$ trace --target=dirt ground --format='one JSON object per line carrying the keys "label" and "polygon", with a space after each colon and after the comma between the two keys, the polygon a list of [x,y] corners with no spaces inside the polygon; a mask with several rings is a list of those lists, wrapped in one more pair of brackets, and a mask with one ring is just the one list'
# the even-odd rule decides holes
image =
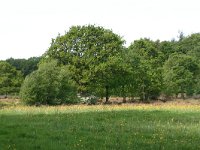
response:
{"label": "dirt ground", "polygon": [[[165,104],[174,104],[178,105],[179,104],[183,105],[184,103],[184,105],[189,104],[200,105],[200,99],[173,99],[164,101],[158,100],[154,100],[146,102],[141,102],[140,100],[136,99],[137,100],[132,100],[128,98],[126,98],[126,103],[131,103],[135,104],[133,103],[138,104],[145,103],[146,105],[146,103],[158,105]],[[110,103],[114,104],[118,104],[123,103],[123,98],[119,97],[111,97],[109,100]],[[100,101],[103,102],[106,100],[104,99],[102,100]]]}
{"label": "dirt ground", "polygon": [[[157,105],[168,104],[172,104],[179,105],[177,104],[184,105],[188,105],[186,104],[195,105],[200,105],[200,99],[175,99],[171,100],[168,100],[164,102],[160,100],[150,101],[149,101],[146,103]],[[0,103],[13,104],[17,104],[21,101],[19,99],[15,99],[8,98],[4,99],[0,99]],[[123,98],[119,97],[111,97],[109,100],[110,104],[122,104],[123,100]],[[126,101],[127,105],[128,103],[133,104],[139,104],[143,103],[143,102],[136,100],[133,101],[127,98]],[[105,101],[104,99],[99,101],[99,104],[103,103]]]}
{"label": "dirt ground", "polygon": [[14,102],[12,103],[17,102],[20,100],[18,99],[11,99],[5,98],[7,99],[0,99],[0,102],[12,102],[10,103]]}

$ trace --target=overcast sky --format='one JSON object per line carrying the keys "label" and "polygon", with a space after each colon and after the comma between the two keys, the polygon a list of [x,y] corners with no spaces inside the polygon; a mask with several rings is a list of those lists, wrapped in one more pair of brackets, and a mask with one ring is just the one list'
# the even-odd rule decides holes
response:
{"label": "overcast sky", "polygon": [[182,31],[187,35],[193,33],[200,32],[200,0],[0,0],[0,59],[3,60],[11,57],[16,58],[28,58],[34,56],[40,56],[47,50],[50,45],[51,39],[56,37],[59,33],[64,34],[65,31],[68,31],[69,27],[73,25],[78,25],[95,24],[111,30],[116,33],[122,36],[127,42],[127,46],[132,42],[137,39],[145,37],[150,38],[154,40],[158,39],[163,40],[170,40],[177,37],[178,31]]}

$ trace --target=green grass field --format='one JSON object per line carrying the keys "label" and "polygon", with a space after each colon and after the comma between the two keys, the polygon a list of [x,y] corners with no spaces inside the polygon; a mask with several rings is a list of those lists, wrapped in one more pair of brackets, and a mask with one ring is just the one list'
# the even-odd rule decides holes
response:
{"label": "green grass field", "polygon": [[64,106],[48,107],[46,106],[40,107],[14,106],[14,105],[9,106],[1,104],[0,107],[0,149],[5,150],[9,149],[26,150],[34,150],[38,149],[51,150],[86,149],[86,150],[93,149],[120,149],[124,150],[129,149],[137,149],[135,150],[148,149],[156,150],[165,149],[174,150],[178,149],[193,150],[200,149],[200,105],[181,105],[167,104],[155,105],[149,104],[127,105],[111,105],[107,106],[103,105],[95,106],[83,106],[79,105],[75,106]]}

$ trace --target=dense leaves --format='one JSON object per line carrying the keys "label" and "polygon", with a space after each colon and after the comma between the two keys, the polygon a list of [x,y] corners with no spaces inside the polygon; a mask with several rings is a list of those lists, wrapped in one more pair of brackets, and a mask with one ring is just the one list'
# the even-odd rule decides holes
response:
{"label": "dense leaves", "polygon": [[194,93],[194,89],[195,83],[196,85],[195,79],[197,75],[199,70],[199,66],[198,65],[193,59],[193,58],[184,54],[174,54],[170,56],[170,57],[165,63],[164,67],[163,65],[164,70],[164,74],[165,90],[166,94],[173,94],[186,93],[187,95],[191,95]]}
{"label": "dense leaves", "polygon": [[[110,96],[119,97],[123,97],[124,103],[127,97],[136,98],[145,101],[159,98],[161,95],[175,97],[182,94],[182,97],[200,94],[200,33],[196,33],[188,36],[186,36],[181,32],[177,40],[165,41],[155,41],[145,38],[133,41],[128,48],[124,46],[125,41],[111,30],[99,26],[91,25],[73,26],[63,35],[59,35],[53,39],[49,48],[41,58],[34,57],[27,60],[23,59],[11,59],[5,60],[22,72],[24,76],[27,76],[21,89],[21,95],[23,100],[30,103],[38,101],[43,104],[66,103],[72,103],[76,101],[77,92],[80,97],[93,97],[94,99],[103,98],[108,102]],[[8,93],[8,91],[13,91],[12,87],[14,82],[12,75],[2,75],[7,71],[3,70],[1,72],[1,93]],[[37,67],[40,63],[40,68],[36,71]],[[16,84],[20,87],[20,81]],[[56,59],[56,63],[51,61]],[[11,77],[13,81],[10,81]]]}
{"label": "dense leaves", "polygon": [[160,94],[162,86],[162,74],[161,70],[162,62],[162,55],[158,48],[159,43],[158,42],[158,41],[154,42],[148,39],[140,39],[131,44],[129,48],[129,55],[128,59],[129,59],[132,70],[133,77],[134,77],[132,81],[130,81],[131,86],[135,92],[135,96],[139,96],[142,100],[146,100],[154,98],[157,98]]}
{"label": "dense leaves", "polygon": [[7,96],[9,94],[14,94],[18,93],[23,79],[22,76],[21,72],[16,70],[16,68],[12,66],[8,63],[4,61],[0,61],[0,95],[4,95]]}
{"label": "dense leaves", "polygon": [[75,86],[74,85],[70,78],[70,76],[65,67],[58,67],[56,61],[50,61],[48,62],[42,63],[37,71],[35,71],[26,77],[21,89],[20,94],[20,96],[24,103],[29,104],[48,104],[53,105],[51,104],[71,103],[76,103],[77,101],[76,95],[77,95]]}
{"label": "dense leaves", "polygon": [[78,84],[79,92],[88,95],[94,95],[100,97],[105,97],[107,102],[109,96],[121,96],[125,98],[128,97],[138,97],[142,100],[156,99],[161,95],[174,95],[183,94],[191,95],[200,92],[199,69],[199,55],[200,57],[199,48],[199,33],[190,35],[192,36],[185,37],[183,33],[180,33],[178,41],[153,41],[146,38],[134,41],[127,49],[123,46],[124,42],[120,37],[109,30],[91,25],[87,26],[74,26],[63,36],[59,35],[57,38],[52,40],[51,46],[44,56],[47,58],[53,58],[58,60],[60,64],[67,65],[73,77],[73,80]]}
{"label": "dense leaves", "polygon": [[107,30],[101,27],[97,27],[92,25],[86,26],[75,26],[71,27],[69,31],[65,35],[61,36],[60,35],[55,39],[52,40],[51,46],[45,55],[45,58],[52,58],[57,59],[59,63],[64,65],[68,65],[71,73],[72,73],[74,81],[77,83],[80,94],[88,94],[89,89],[92,94],[98,95],[104,91],[106,97],[108,98],[110,95],[108,90],[112,89],[116,80],[116,73],[118,69],[118,64],[121,64],[116,57],[120,57],[121,52],[123,49],[123,44],[124,42],[119,35],[113,33],[111,30]]}
{"label": "dense leaves", "polygon": [[32,58],[24,59],[18,59],[10,58],[6,60],[9,63],[13,66],[16,67],[17,70],[21,71],[24,77],[26,76],[35,70],[37,70],[38,67],[37,66],[40,60],[40,57],[30,57]]}

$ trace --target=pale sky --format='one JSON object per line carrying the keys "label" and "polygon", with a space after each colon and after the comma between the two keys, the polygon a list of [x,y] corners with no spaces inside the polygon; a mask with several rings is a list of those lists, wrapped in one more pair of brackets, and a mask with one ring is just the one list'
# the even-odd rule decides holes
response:
{"label": "pale sky", "polygon": [[27,58],[41,55],[47,50],[51,43],[51,39],[56,37],[58,33],[63,34],[73,25],[82,25],[93,24],[101,26],[107,29],[112,29],[114,33],[116,33],[123,37],[127,42],[127,46],[135,40],[146,37],[156,41],[157,39],[164,40],[170,40],[177,37],[179,31],[183,31],[186,35],[194,33],[200,32],[200,0],[0,0],[0,61],[11,57],[16,58]]}

